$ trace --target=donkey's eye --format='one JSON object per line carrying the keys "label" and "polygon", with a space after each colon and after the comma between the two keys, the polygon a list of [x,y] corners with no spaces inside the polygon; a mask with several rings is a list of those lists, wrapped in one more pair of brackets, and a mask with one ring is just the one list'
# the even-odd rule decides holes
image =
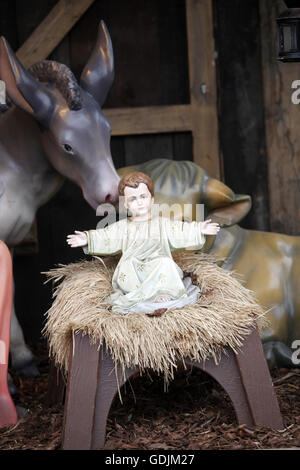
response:
{"label": "donkey's eye", "polygon": [[63,144],[63,147],[65,151],[71,154],[75,153],[74,152],[72,147],[68,144]]}

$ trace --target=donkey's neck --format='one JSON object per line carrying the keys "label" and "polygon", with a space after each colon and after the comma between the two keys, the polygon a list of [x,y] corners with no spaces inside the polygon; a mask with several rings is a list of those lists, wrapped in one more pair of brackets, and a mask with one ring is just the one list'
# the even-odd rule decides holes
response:
{"label": "donkey's neck", "polygon": [[26,184],[26,191],[30,194],[37,208],[49,200],[61,186],[64,178],[52,167],[43,149],[41,142],[41,131],[35,119],[25,112],[15,107],[13,107],[4,114],[0,119],[0,140],[2,148],[0,154],[0,165],[4,171],[12,171],[15,177],[20,179],[20,184]]}

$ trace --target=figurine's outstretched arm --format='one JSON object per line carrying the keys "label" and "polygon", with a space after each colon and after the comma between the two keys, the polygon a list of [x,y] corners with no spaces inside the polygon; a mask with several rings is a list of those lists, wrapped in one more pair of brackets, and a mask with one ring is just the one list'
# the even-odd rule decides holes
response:
{"label": "figurine's outstretched arm", "polygon": [[203,222],[191,221],[193,222],[185,222],[176,220],[172,220],[166,219],[165,224],[165,230],[167,234],[170,245],[173,249],[189,248],[192,249],[201,249],[205,242],[205,235],[214,235],[220,230],[219,224],[211,222],[211,218]]}
{"label": "figurine's outstretched arm", "polygon": [[67,243],[72,247],[82,247],[87,246],[88,242],[88,238],[86,233],[84,232],[79,231],[75,231],[75,233],[67,236]]}
{"label": "figurine's outstretched arm", "polygon": [[81,232],[82,231],[75,231],[75,233],[67,236],[67,243],[72,247],[82,247],[85,254],[94,255],[113,255],[119,253],[122,249],[122,242],[124,235],[124,231],[120,231],[120,223],[112,223],[110,226],[103,228]]}
{"label": "figurine's outstretched arm", "polygon": [[201,230],[203,234],[208,235],[215,235],[219,232],[220,228],[220,225],[217,223],[211,222],[211,219],[205,220],[207,221],[202,222]]}

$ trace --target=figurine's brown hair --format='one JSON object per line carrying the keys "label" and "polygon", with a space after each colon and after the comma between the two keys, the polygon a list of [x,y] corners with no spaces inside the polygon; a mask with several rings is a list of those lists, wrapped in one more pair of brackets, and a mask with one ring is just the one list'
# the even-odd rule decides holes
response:
{"label": "figurine's brown hair", "polygon": [[118,187],[118,191],[120,196],[124,196],[124,191],[126,186],[133,187],[131,188],[136,188],[138,187],[140,183],[144,183],[148,188],[148,189],[151,194],[153,198],[154,196],[154,187],[152,179],[147,175],[145,173],[136,171],[137,172],[131,172],[123,176],[120,181]]}

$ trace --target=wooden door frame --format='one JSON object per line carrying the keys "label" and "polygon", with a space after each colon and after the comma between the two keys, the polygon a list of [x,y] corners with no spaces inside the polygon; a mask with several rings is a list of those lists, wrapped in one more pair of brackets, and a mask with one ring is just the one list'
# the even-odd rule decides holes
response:
{"label": "wooden door frame", "polygon": [[213,15],[212,0],[186,0],[186,12],[188,52],[190,103],[182,105],[118,108],[104,109],[105,114],[111,123],[112,135],[158,134],[168,132],[180,132],[191,131],[193,138],[193,160],[207,171],[212,177],[219,178],[223,173],[220,162],[219,151],[216,73],[215,52],[213,29]]}

